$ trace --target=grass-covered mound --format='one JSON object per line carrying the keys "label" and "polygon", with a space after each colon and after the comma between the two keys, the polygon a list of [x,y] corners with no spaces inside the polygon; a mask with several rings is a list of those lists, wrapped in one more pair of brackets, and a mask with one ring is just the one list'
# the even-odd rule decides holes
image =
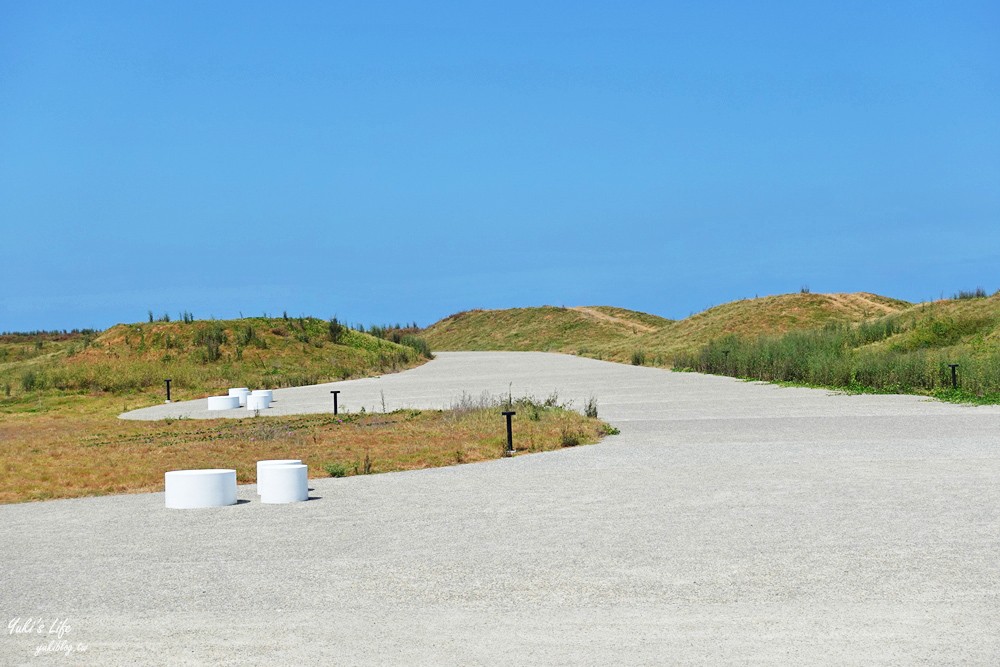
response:
{"label": "grass-covered mound", "polygon": [[121,324],[102,332],[80,332],[69,334],[17,334],[0,336],[0,411],[46,404],[58,396],[86,395],[143,396],[162,398],[165,378],[171,378],[173,398],[182,400],[200,397],[235,386],[274,388],[303,385],[396,371],[422,363],[430,356],[427,346],[401,344],[344,327],[336,321],[311,318],[259,318],[223,321],[207,320]]}
{"label": "grass-covered mound", "polygon": [[[981,295],[916,305],[904,310],[854,324],[831,322],[822,327],[776,335],[747,336],[733,333],[716,338],[698,350],[675,356],[673,365],[698,371],[769,381],[789,382],[862,391],[926,394],[949,400],[1000,403],[1000,294],[987,297]],[[953,389],[951,364],[957,364],[957,389]]]}
{"label": "grass-covered mound", "polygon": [[847,294],[819,294],[797,293],[736,301],[712,308],[684,319],[675,321],[644,313],[611,307],[556,308],[550,306],[501,310],[476,310],[455,314],[438,322],[421,332],[436,350],[530,350],[563,352],[628,363],[669,366],[677,354],[694,351],[718,337],[729,334],[752,336],[819,327],[831,322],[852,323],[899,311],[911,305],[905,302],[867,293]]}
{"label": "grass-covered mound", "polygon": [[645,313],[603,306],[574,308],[543,306],[500,310],[473,310],[454,314],[428,327],[420,333],[434,349],[449,350],[478,350],[549,351],[585,354],[589,350],[602,350],[623,340],[632,340],[670,324],[669,320]]}

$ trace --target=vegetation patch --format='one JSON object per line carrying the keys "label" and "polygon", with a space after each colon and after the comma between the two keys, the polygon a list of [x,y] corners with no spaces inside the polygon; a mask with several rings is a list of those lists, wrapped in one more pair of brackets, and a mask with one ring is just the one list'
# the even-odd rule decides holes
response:
{"label": "vegetation patch", "polygon": [[[506,424],[500,412],[508,404],[499,398],[482,397],[462,402],[459,408],[445,411],[402,410],[386,414],[313,415],[210,420],[121,421],[106,413],[113,405],[105,398],[103,414],[80,414],[52,411],[39,414],[21,413],[0,420],[0,503],[71,497],[162,490],[164,472],[175,469],[202,468],[235,468],[239,483],[254,483],[258,459],[301,458],[313,477],[339,477],[440,466],[500,458],[506,445]],[[529,399],[515,400],[514,439],[518,453],[554,450],[565,446],[564,433],[573,433],[577,444],[594,443],[610,431],[606,424],[559,406]]]}
{"label": "vegetation patch", "polygon": [[55,397],[80,393],[126,396],[133,406],[162,400],[165,379],[172,379],[172,397],[176,400],[200,398],[237,386],[268,388],[305,385],[394,372],[421,364],[433,356],[426,341],[413,334],[394,340],[348,328],[337,321],[312,318],[244,318],[230,321],[196,320],[185,312],[182,320],[170,322],[168,317],[146,323],[118,325],[103,332],[84,331],[65,334],[8,334],[0,337],[0,413],[23,409],[25,405],[50,404]]}
{"label": "vegetation patch", "polygon": [[421,334],[437,350],[484,350],[547,351],[575,353],[583,349],[587,355],[598,357],[624,341],[636,340],[669,325],[671,321],[657,316],[624,309],[598,306],[573,308],[545,306],[536,308],[518,308],[506,310],[474,310],[455,314],[425,329]]}
{"label": "vegetation patch", "polygon": [[[848,391],[890,393],[917,393],[957,402],[1000,403],[1000,294],[992,297],[959,298],[915,306],[900,312],[856,324],[830,323],[821,328],[778,335],[749,337],[733,335],[720,337],[692,353],[676,355],[674,362],[678,368],[750,379],[843,389]],[[957,365],[953,386],[952,365]]]}
{"label": "vegetation patch", "polygon": [[868,293],[844,294],[813,294],[806,290],[799,293],[740,300],[711,308],[684,319],[675,321],[644,313],[606,306],[559,308],[550,306],[501,310],[476,310],[455,314],[425,329],[422,334],[436,350],[529,350],[561,352],[637,365],[670,366],[676,355],[693,352],[719,337],[728,335],[753,336],[816,328],[832,322],[850,324],[901,311],[912,304]]}
{"label": "vegetation patch", "polygon": [[[1000,295],[989,296],[984,288],[958,291],[951,299],[915,305],[870,293],[814,294],[805,285],[798,293],[739,300],[711,308],[676,322],[612,307],[563,308],[547,307],[456,313],[422,332],[435,348],[462,350],[526,350],[557,351],[636,365],[651,365],[759,380],[835,388],[847,391],[926,394],[950,401],[1000,403]],[[957,364],[956,387],[952,386],[951,366]]]}

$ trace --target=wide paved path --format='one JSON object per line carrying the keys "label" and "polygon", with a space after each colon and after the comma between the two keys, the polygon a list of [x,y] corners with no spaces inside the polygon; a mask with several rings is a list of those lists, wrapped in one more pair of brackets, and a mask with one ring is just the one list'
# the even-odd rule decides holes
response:
{"label": "wide paved path", "polygon": [[[315,500],[285,507],[257,503],[253,487],[240,487],[245,504],[212,510],[167,511],[161,493],[0,506],[0,606],[9,622],[31,618],[70,625],[61,640],[89,646],[85,654],[33,656],[58,635],[7,633],[0,638],[0,664],[542,665],[693,664],[999,664],[1000,656],[1000,408],[956,406],[903,396],[846,396],[539,353],[441,353],[436,361],[399,375],[338,384],[348,408],[433,407],[445,407],[464,393],[557,394],[580,405],[593,393],[603,417],[623,431],[598,445],[435,470],[313,481]],[[329,386],[278,391],[275,411],[329,410]],[[201,404],[180,403],[129,416],[197,413]]]}

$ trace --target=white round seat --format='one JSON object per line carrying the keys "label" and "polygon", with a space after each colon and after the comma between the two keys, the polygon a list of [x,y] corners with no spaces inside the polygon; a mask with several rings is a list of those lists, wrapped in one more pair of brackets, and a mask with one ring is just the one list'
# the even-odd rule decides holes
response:
{"label": "white round seat", "polygon": [[215,396],[207,398],[207,410],[222,410],[235,409],[240,407],[239,396]]}
{"label": "white round seat", "polygon": [[265,389],[258,390],[253,390],[251,393],[252,396],[265,396],[269,403],[274,402],[273,394],[273,390]]}
{"label": "white round seat", "polygon": [[247,402],[247,398],[250,393],[249,389],[245,387],[239,388],[231,388],[228,392],[229,396],[235,396],[239,398],[239,406],[245,406]]}
{"label": "white round seat", "polygon": [[305,501],[308,499],[308,466],[301,464],[281,464],[267,466],[262,470],[266,472],[263,484],[259,486],[261,494],[261,503],[270,504],[289,503]]}
{"label": "white round seat", "polygon": [[246,396],[245,404],[248,411],[264,410],[270,408],[270,398],[266,395],[257,395],[251,394]]}
{"label": "white round seat", "polygon": [[295,464],[302,464],[301,460],[297,459],[282,459],[280,460],[263,460],[257,462],[257,495],[261,494],[262,483],[266,485],[267,470],[268,466]]}
{"label": "white round seat", "polygon": [[217,507],[237,504],[236,493],[237,487],[235,470],[229,469],[173,470],[165,473],[165,504],[167,508],[178,509]]}

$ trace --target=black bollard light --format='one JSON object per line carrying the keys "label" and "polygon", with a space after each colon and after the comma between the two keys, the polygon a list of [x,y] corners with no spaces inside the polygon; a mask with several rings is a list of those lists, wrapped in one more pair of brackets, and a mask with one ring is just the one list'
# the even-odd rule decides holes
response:
{"label": "black bollard light", "polygon": [[171,390],[170,386],[172,379],[165,379],[166,391],[166,402],[169,403],[171,402]]}
{"label": "black bollard light", "polygon": [[957,389],[957,369],[960,364],[948,364],[951,370],[951,374],[952,382],[953,389]]}
{"label": "black bollard light", "polygon": [[341,390],[331,390],[330,393],[333,394],[334,400],[334,415],[338,415],[338,396]]}
{"label": "black bollard light", "polygon": [[506,417],[507,439],[507,447],[504,453],[505,456],[512,456],[514,453],[512,437],[512,417],[517,413],[514,411],[505,411],[501,413]]}

